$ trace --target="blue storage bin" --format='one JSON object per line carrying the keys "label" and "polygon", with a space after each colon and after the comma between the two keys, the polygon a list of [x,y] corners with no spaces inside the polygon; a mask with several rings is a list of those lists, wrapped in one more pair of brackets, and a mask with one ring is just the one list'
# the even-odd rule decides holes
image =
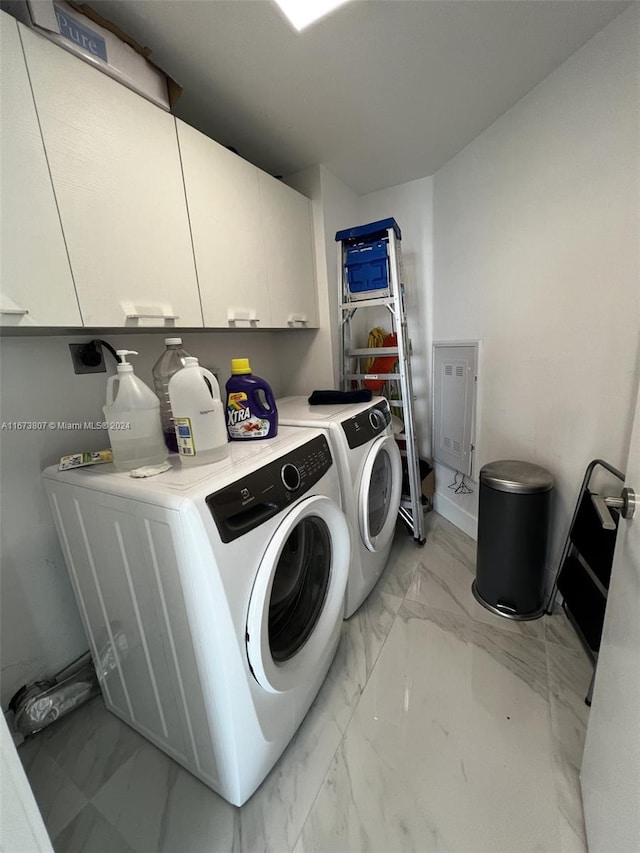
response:
{"label": "blue storage bin", "polygon": [[347,249],[345,265],[349,290],[352,294],[369,295],[373,296],[378,295],[374,291],[388,291],[389,283],[388,278],[387,245],[386,241],[379,241],[353,246]]}
{"label": "blue storage bin", "polygon": [[388,218],[363,225],[341,230],[336,233],[335,238],[336,242],[345,241],[352,245],[359,243],[372,242],[378,239],[386,239],[387,235],[388,229],[393,228],[395,235],[398,240],[402,239],[401,231],[395,219]]}
{"label": "blue storage bin", "polygon": [[352,299],[363,299],[389,296],[388,230],[392,228],[398,241],[402,239],[400,229],[393,217],[363,225],[338,231],[335,236],[336,241],[342,242],[344,247],[345,279]]}

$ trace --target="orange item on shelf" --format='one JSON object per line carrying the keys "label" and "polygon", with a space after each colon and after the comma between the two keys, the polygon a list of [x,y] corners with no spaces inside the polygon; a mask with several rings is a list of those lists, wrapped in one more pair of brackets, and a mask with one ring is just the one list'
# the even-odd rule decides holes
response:
{"label": "orange item on shelf", "polygon": [[[366,373],[375,374],[385,374],[394,372],[398,357],[395,353],[388,356],[376,356]],[[381,393],[386,380],[380,379],[365,379],[363,384],[365,388],[376,394]],[[386,347],[397,347],[397,334],[387,334],[381,346]]]}

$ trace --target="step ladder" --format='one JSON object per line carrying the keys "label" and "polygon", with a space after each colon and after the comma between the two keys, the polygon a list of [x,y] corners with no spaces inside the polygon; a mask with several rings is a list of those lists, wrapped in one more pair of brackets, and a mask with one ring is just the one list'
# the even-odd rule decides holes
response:
{"label": "step ladder", "polygon": [[598,508],[597,500],[600,496],[593,486],[602,469],[615,477],[624,485],[625,474],[603,459],[595,459],[587,466],[549,600],[546,609],[546,614],[552,614],[558,593],[562,594],[562,607],[584,648],[595,666],[584,704],[591,706],[595,675],[602,633],[620,514],[618,509],[612,509],[605,524]]}
{"label": "step ladder", "polygon": [[[340,342],[341,388],[345,391],[364,386],[367,380],[380,380],[385,382],[390,391],[386,394],[392,413],[395,409],[405,428],[395,439],[404,442],[408,478],[409,494],[402,497],[398,515],[413,535],[415,542],[422,546],[425,541],[425,523],[417,440],[414,423],[414,399],[410,359],[410,346],[406,319],[401,250],[401,231],[393,217],[337,232],[335,238],[339,245],[339,274],[341,281],[340,314]],[[374,348],[354,346],[353,322],[357,312],[381,307],[387,308],[392,332],[396,337],[398,346]],[[380,373],[369,373],[362,371],[360,362],[378,356],[383,357],[397,355],[396,372]]]}

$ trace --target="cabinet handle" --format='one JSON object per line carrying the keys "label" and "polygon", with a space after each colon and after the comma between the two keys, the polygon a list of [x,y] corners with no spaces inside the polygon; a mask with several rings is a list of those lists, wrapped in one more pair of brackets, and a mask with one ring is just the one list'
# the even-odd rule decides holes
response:
{"label": "cabinet handle", "polygon": [[135,314],[125,314],[127,320],[150,319],[156,319],[169,320],[174,321],[180,319],[179,315],[155,314],[146,314],[139,313]]}
{"label": "cabinet handle", "polygon": [[19,316],[23,316],[29,314],[29,310],[25,309],[0,309],[0,314]]}
{"label": "cabinet handle", "polygon": [[257,324],[261,322],[260,318],[250,316],[251,312],[250,311],[240,312],[233,312],[229,312],[228,317],[228,323],[230,326],[234,326],[238,323],[246,323],[250,328],[252,324]]}
{"label": "cabinet handle", "polygon": [[294,327],[297,325],[306,326],[308,322],[306,315],[290,315],[288,318],[287,323],[289,326]]}

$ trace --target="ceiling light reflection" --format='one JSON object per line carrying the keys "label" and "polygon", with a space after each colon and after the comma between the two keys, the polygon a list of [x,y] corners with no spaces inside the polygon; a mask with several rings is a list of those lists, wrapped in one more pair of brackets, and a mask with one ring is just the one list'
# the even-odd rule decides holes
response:
{"label": "ceiling light reflection", "polygon": [[347,0],[274,0],[296,30],[300,31],[311,24],[323,17],[333,10],[349,1]]}

